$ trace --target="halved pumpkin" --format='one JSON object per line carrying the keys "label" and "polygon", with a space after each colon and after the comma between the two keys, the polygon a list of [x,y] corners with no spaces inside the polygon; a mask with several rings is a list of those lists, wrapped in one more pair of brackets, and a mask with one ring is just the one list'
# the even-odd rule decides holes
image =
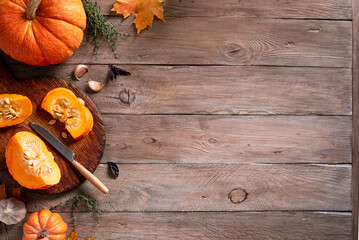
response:
{"label": "halved pumpkin", "polygon": [[73,138],[77,140],[85,136],[92,130],[93,122],[93,118],[91,112],[81,103],[76,95],[70,90],[66,88],[56,88],[47,93],[43,100],[41,104],[41,108],[50,113],[53,118],[57,119],[61,122],[65,122],[65,127],[72,136]]}
{"label": "halved pumpkin", "polygon": [[0,94],[0,127],[4,127],[11,126],[18,124],[22,122],[29,117],[32,113],[32,105],[30,99],[25,96],[24,96],[17,94]]}
{"label": "halved pumpkin", "polygon": [[61,177],[61,172],[52,155],[48,150],[44,142],[31,132],[21,131],[12,136],[7,146],[5,154],[7,164],[9,171],[15,180],[21,185],[30,189],[42,189],[50,187],[58,183]]}

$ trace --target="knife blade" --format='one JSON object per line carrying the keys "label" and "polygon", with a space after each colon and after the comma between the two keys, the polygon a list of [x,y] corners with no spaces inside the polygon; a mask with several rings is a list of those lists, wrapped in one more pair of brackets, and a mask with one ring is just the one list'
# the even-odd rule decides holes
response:
{"label": "knife blade", "polygon": [[78,162],[74,159],[74,153],[67,147],[57,138],[50,132],[45,128],[38,124],[34,123],[30,123],[30,127],[36,132],[52,146],[61,154],[68,160],[69,160],[78,171],[97,188],[102,192],[106,194],[109,192],[108,188],[95,176],[83,166]]}
{"label": "knife blade", "polygon": [[50,132],[45,128],[35,123],[30,123],[30,127],[35,131],[43,138],[60,153],[67,159],[71,162],[74,161],[74,153],[67,147],[57,138]]}

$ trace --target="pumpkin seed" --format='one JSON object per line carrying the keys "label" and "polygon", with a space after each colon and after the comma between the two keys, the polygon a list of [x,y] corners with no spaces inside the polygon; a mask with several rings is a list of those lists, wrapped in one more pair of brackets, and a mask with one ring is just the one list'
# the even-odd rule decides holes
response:
{"label": "pumpkin seed", "polygon": [[15,119],[13,118],[14,116],[10,114],[9,114],[4,116],[7,118],[5,119]]}
{"label": "pumpkin seed", "polygon": [[61,134],[64,139],[68,138],[67,137],[67,133],[66,132],[62,132],[62,134]]}
{"label": "pumpkin seed", "polygon": [[31,155],[29,151],[25,150],[24,153],[24,157],[25,159],[29,159]]}
{"label": "pumpkin seed", "polygon": [[0,98],[0,106],[3,106],[4,101],[2,100],[4,99]]}
{"label": "pumpkin seed", "polygon": [[50,125],[54,125],[56,122],[56,120],[54,119],[50,120],[49,123]]}
{"label": "pumpkin seed", "polygon": [[69,103],[64,101],[63,100],[60,104],[63,108],[67,108],[69,105]]}
{"label": "pumpkin seed", "polygon": [[61,113],[55,112],[55,115],[59,117],[62,117],[64,115]]}
{"label": "pumpkin seed", "polygon": [[9,98],[4,98],[4,102],[8,105],[10,105],[10,101]]}
{"label": "pumpkin seed", "polygon": [[12,107],[10,107],[9,110],[12,115],[16,115],[17,114],[15,109]]}
{"label": "pumpkin seed", "polygon": [[82,98],[78,98],[78,99],[81,103],[81,104],[85,105],[85,103],[83,99]]}

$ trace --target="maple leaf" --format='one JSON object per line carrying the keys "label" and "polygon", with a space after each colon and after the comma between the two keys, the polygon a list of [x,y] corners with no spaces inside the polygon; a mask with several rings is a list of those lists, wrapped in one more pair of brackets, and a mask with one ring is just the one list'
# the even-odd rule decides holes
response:
{"label": "maple leaf", "polygon": [[77,231],[76,233],[76,229],[75,227],[73,231],[72,231],[67,239],[68,240],[78,240]]}
{"label": "maple leaf", "polygon": [[6,191],[5,188],[5,184],[1,184],[0,187],[0,200],[6,199],[7,197]]}
{"label": "maple leaf", "polygon": [[117,0],[113,7],[110,11],[114,11],[118,14],[122,14],[126,18],[135,12],[137,12],[136,18],[135,18],[134,22],[137,29],[137,34],[139,34],[141,30],[145,29],[148,26],[152,27],[152,23],[154,18],[154,15],[158,18],[165,22],[163,15],[164,10],[162,4],[165,0]]}
{"label": "maple leaf", "polygon": [[[72,231],[67,239],[68,240],[78,240],[77,231],[76,233],[76,229],[75,227],[73,231]],[[84,238],[81,240],[94,240],[94,238]]]}

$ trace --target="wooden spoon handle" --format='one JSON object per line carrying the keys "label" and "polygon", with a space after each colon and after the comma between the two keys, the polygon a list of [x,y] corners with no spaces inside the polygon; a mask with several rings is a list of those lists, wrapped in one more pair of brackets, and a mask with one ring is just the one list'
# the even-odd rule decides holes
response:
{"label": "wooden spoon handle", "polygon": [[98,189],[102,192],[106,194],[109,192],[108,188],[95,176],[83,166],[78,162],[74,160],[73,159],[72,163],[77,170],[90,182]]}

